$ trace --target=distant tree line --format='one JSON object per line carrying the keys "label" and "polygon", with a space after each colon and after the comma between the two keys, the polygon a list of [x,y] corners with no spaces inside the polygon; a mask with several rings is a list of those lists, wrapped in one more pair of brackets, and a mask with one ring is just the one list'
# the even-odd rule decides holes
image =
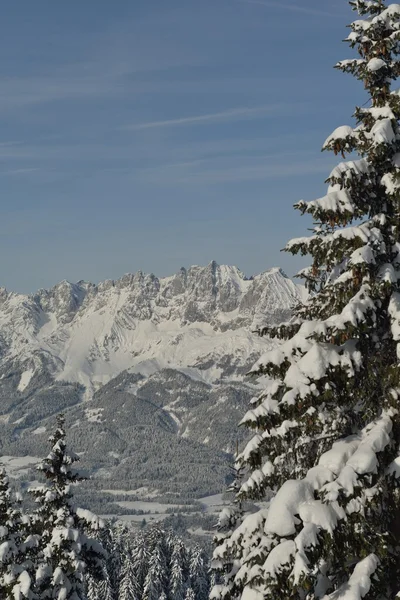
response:
{"label": "distant tree line", "polygon": [[210,585],[209,562],[207,555],[199,545],[188,547],[179,536],[170,529],[166,530],[157,523],[148,528],[135,530],[122,525],[107,528],[98,532],[99,540],[107,552],[108,557],[104,564],[103,577],[99,580],[89,575],[87,595],[88,600],[208,600]]}

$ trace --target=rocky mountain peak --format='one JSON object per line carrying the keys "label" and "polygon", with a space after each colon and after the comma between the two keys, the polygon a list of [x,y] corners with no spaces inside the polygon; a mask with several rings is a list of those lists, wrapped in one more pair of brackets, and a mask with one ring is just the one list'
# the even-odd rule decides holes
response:
{"label": "rocky mountain peak", "polygon": [[83,383],[87,388],[100,385],[127,368],[156,371],[169,365],[191,367],[220,364],[215,373],[230,372],[229,354],[236,354],[237,365],[249,360],[259,343],[251,332],[255,327],[267,324],[276,324],[289,318],[293,307],[301,298],[300,289],[277,268],[248,278],[236,266],[220,265],[213,261],[207,265],[182,268],[173,276],[160,278],[141,272],[127,274],[117,280],[108,280],[97,285],[81,281],[75,284],[63,281],[48,290],[40,290],[31,297],[0,291],[0,338],[3,342],[2,362],[13,359],[27,362],[33,354],[42,354],[51,365],[52,373],[58,372],[57,378]]}

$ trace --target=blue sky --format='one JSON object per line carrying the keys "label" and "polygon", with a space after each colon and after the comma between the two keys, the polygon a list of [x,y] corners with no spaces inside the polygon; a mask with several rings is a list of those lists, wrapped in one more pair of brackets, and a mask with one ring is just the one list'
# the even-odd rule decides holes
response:
{"label": "blue sky", "polygon": [[279,251],[290,237],[304,235],[309,223],[291,208],[298,199],[312,200],[325,192],[324,181],[337,160],[319,149],[333,128],[350,122],[353,108],[367,99],[360,85],[331,68],[335,62],[352,54],[342,40],[346,35],[346,24],[354,18],[345,0],[138,0],[66,2],[20,0],[2,6],[0,105],[0,208],[0,285],[23,293],[50,286],[62,279],[98,281],[141,269],[161,276],[175,272],[179,267],[210,262],[235,264],[249,275],[279,264],[292,276],[302,262]]}

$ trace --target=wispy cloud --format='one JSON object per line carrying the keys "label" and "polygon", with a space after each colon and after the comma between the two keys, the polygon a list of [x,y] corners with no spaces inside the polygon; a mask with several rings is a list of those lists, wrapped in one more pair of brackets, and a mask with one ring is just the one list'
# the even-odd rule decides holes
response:
{"label": "wispy cloud", "polygon": [[0,176],[5,176],[9,175],[13,176],[18,175],[22,175],[39,171],[41,169],[37,168],[32,168],[34,167],[30,168],[24,168],[10,169],[2,171],[0,171]]}
{"label": "wispy cloud", "polygon": [[[302,159],[298,160],[297,153],[286,153],[282,152],[253,156],[227,156],[211,159],[203,159],[179,163],[173,163],[135,170],[134,177],[147,181],[157,181],[157,185],[176,184],[202,185],[229,184],[243,182],[251,182],[295,177],[314,174],[329,173],[332,166],[332,160],[328,157],[315,157],[315,153],[306,153],[302,155]],[[157,172],[157,178],[153,177]],[[309,156],[308,161],[305,156]]]}
{"label": "wispy cloud", "polygon": [[21,141],[7,141],[3,142],[0,142],[0,148],[4,148],[8,147],[19,146],[24,143]]}
{"label": "wispy cloud", "polygon": [[165,120],[160,120],[129,125],[124,129],[133,130],[143,130],[147,129],[171,127],[185,125],[193,125],[205,123],[211,123],[252,118],[270,114],[276,114],[276,112],[282,110],[282,104],[278,105],[267,105],[256,107],[242,107],[219,112]]}
{"label": "wispy cloud", "polygon": [[110,78],[89,76],[85,77],[64,77],[19,77],[0,79],[0,109],[13,109],[38,104],[47,103],[59,100],[72,99],[76,99],[107,94],[114,94],[113,87],[113,83]]}
{"label": "wispy cloud", "polygon": [[342,15],[338,12],[332,12],[291,4],[279,2],[272,0],[235,0],[241,3],[261,5],[261,6],[277,8],[288,11],[301,13],[315,16],[342,17]]}

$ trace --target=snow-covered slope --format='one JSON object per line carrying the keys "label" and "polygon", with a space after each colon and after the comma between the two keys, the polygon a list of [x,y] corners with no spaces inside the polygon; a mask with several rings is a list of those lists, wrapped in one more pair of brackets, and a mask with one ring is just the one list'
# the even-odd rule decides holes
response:
{"label": "snow-covered slope", "polygon": [[244,433],[235,429],[255,390],[255,382],[244,380],[244,375],[259,357],[276,343],[253,332],[260,325],[281,323],[290,317],[292,307],[301,300],[302,291],[277,268],[247,279],[236,267],[220,266],[213,262],[206,266],[182,269],[174,276],[159,279],[141,272],[98,284],[62,282],[51,289],[25,296],[0,290],[0,455],[39,455],[57,412],[64,411],[76,451],[82,453],[84,464],[101,478],[107,477],[107,488],[145,485],[163,490],[203,494],[221,490],[227,472],[226,459]]}
{"label": "snow-covered slope", "polygon": [[25,390],[45,362],[56,379],[84,384],[88,395],[124,370],[129,369],[146,374],[168,367],[187,367],[203,369],[202,377],[216,379],[225,374],[233,375],[237,367],[246,367],[254,354],[260,353],[268,342],[253,335],[252,330],[264,322],[275,323],[286,320],[293,305],[300,299],[299,288],[278,269],[273,269],[248,280],[236,267],[220,266],[213,262],[205,267],[192,267],[173,276],[160,279],[139,272],[116,281],[106,281],[98,285],[82,282],[71,284],[65,281],[48,290],[42,290],[31,296],[14,294],[2,289],[0,293],[0,316],[1,364],[16,359],[23,368],[18,386],[19,391]]}

